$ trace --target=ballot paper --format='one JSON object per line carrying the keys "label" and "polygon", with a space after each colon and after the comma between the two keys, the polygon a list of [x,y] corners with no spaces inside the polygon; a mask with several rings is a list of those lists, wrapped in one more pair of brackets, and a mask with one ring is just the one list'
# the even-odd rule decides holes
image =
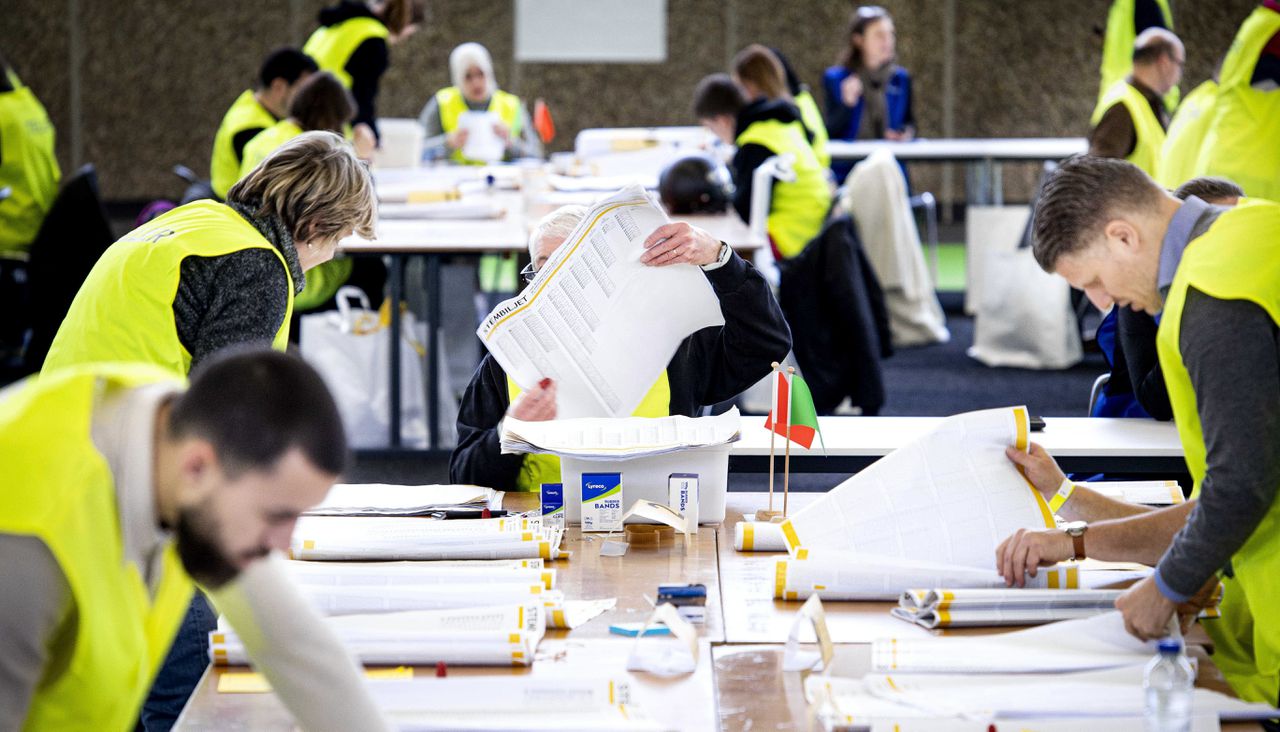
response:
{"label": "ballot paper", "polygon": [[872,643],[872,669],[877,672],[978,674],[999,673],[1041,673],[1077,671],[1146,664],[1154,654],[1156,643],[1137,640],[1125,630],[1121,614],[1117,610],[1091,617],[1063,621],[1019,631],[976,637],[911,637],[878,639]]}
{"label": "ballot paper", "polygon": [[515,604],[530,601],[564,603],[563,593],[558,590],[544,590],[542,583],[491,583],[481,584],[424,585],[389,587],[349,586],[345,587],[302,585],[300,591],[320,614],[328,616],[448,609]]}
{"label": "ballot paper", "polygon": [[902,593],[898,606],[890,612],[896,617],[930,629],[943,628],[1015,625],[1033,625],[1096,615],[1113,610],[1115,601],[1124,591],[1117,590],[1051,589],[947,589],[913,590]]}
{"label": "ballot paper", "polygon": [[679,415],[656,418],[635,417],[562,419],[528,422],[509,417],[503,419],[500,441],[502,453],[546,453],[589,460],[611,460],[667,454],[692,448],[727,444],[740,439],[740,412],[734,407],[723,414],[696,418]]}
{"label": "ballot paper", "polygon": [[734,524],[734,547],[736,551],[750,552],[754,551],[763,552],[778,552],[787,551],[787,543],[782,531],[780,523],[745,520]]}
{"label": "ballot paper", "polygon": [[[541,560],[476,560],[465,562],[341,562],[286,561],[283,566],[296,583],[306,586],[368,587],[389,586],[399,587],[462,584],[503,584],[516,582],[527,585],[540,584],[547,590],[555,589],[556,570],[543,568]],[[527,567],[526,561],[537,565]]]}
{"label": "ballot paper", "polygon": [[497,510],[501,508],[503,493],[490,488],[468,485],[401,485],[379,484],[335,484],[320,504],[305,512],[307,516],[415,516],[441,510],[468,508]]}
{"label": "ballot paper", "polygon": [[367,686],[375,702],[401,731],[468,730],[502,731],[563,730],[662,730],[662,726],[647,719],[642,710],[635,705],[629,677],[606,675],[557,674],[552,676],[454,677],[370,682]]}
{"label": "ballot paper", "polygon": [[640,186],[630,186],[598,202],[546,263],[542,265],[536,278],[516,297],[498,304],[476,333],[509,377],[526,391],[547,377],[557,383],[557,417],[629,417],[665,368],[682,340],[698,330],[724,324],[718,301],[704,273],[695,265],[646,266],[640,263],[646,237],[670,220]]}
{"label": "ballot paper", "polygon": [[[1129,719],[1130,729],[1141,727],[1144,712],[1143,667],[1137,665],[1099,671],[1027,675],[985,675],[927,674],[894,675],[870,674],[860,679],[811,675],[805,682],[805,695],[827,725],[856,719],[862,724],[906,718],[965,718],[979,720],[1033,720],[1074,718],[1078,724],[1093,730],[1095,721],[1113,718]],[[1198,688],[1193,692],[1192,715],[1230,721],[1261,719],[1276,715],[1276,710],[1264,704],[1248,703],[1215,691]]]}
{"label": "ballot paper", "polygon": [[794,514],[781,525],[791,551],[800,547],[828,549],[993,570],[996,546],[1019,528],[1053,528],[1053,516],[1042,496],[1003,453],[1009,445],[1025,452],[1028,446],[1029,420],[1025,406],[971,412],[949,417],[933,431],[888,454]]}
{"label": "ballot paper", "polygon": [[486,198],[431,202],[411,203],[384,203],[379,206],[378,215],[380,219],[406,219],[410,220],[433,219],[477,220],[502,218],[506,213],[506,209],[495,202]]}
{"label": "ballot paper", "polygon": [[562,531],[555,527],[543,527],[539,521],[519,518],[477,519],[439,521],[422,518],[385,517],[337,517],[318,516],[299,518],[291,540],[291,558],[302,560],[424,560],[558,558]]}
{"label": "ballot paper", "polygon": [[[462,665],[527,665],[532,662],[533,652],[546,631],[545,613],[541,603],[530,602],[502,606],[329,617],[322,619],[360,663],[372,665],[433,664],[439,662]],[[216,665],[243,665],[249,662],[244,646],[235,632],[220,620],[219,627],[209,634],[210,656]]]}
{"label": "ballot paper", "polygon": [[1078,485],[1087,487],[1106,496],[1125,502],[1156,506],[1183,504],[1186,500],[1180,485],[1174,480],[1147,480],[1145,481],[1111,481],[1079,482]]}
{"label": "ballot paper", "polygon": [[487,162],[496,162],[502,160],[505,152],[505,143],[495,130],[495,125],[500,123],[500,119],[494,114],[483,111],[464,111],[459,115],[458,129],[467,131],[467,138],[461,151],[464,158]]}

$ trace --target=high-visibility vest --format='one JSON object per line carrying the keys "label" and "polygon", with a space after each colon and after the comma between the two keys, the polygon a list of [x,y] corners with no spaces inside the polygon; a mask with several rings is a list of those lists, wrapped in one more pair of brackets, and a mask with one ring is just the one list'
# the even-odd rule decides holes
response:
{"label": "high-visibility vest", "polygon": [[[521,135],[521,104],[518,96],[496,89],[489,101],[486,111],[494,115],[508,128],[513,139]],[[439,90],[435,95],[439,110],[442,128],[445,133],[451,133],[458,128],[460,116],[468,110],[465,98],[459,88],[450,86]],[[459,149],[451,153],[451,159],[457,164],[485,164],[485,161],[470,160],[464,157]]]}
{"label": "high-visibility vest", "polygon": [[1184,98],[1174,114],[1167,131],[1157,166],[1157,181],[1161,186],[1173,190],[1194,177],[1200,151],[1211,120],[1218,89],[1217,83],[1212,80],[1207,80],[1197,87]]}
{"label": "high-visibility vest", "polygon": [[367,40],[374,38],[388,39],[389,35],[387,27],[375,18],[363,16],[351,18],[330,26],[322,26],[313,31],[302,50],[313,59],[321,70],[333,73],[346,88],[350,89],[353,81],[345,67],[358,47]]}
{"label": "high-visibility vest", "polygon": [[172,541],[165,548],[155,593],[151,593],[138,567],[126,560],[118,515],[116,486],[105,459],[91,441],[92,412],[103,393],[177,378],[157,368],[141,364],[101,364],[32,378],[6,392],[0,403],[0,532],[36,537],[47,546],[65,577],[74,609],[69,648],[58,648],[57,656],[68,653],[67,663],[47,667],[32,697],[23,730],[132,730],[143,701],[181,623],[193,593],[193,583],[180,562]]}
{"label": "high-visibility vest", "polygon": [[303,130],[291,119],[285,119],[274,123],[256,135],[245,145],[242,159],[236,181],[245,177],[274,151],[285,143],[301,134]]}
{"label": "high-visibility vest", "polygon": [[[516,491],[539,491],[543,483],[562,483],[559,457],[554,455],[538,454],[526,454],[523,459],[521,469],[517,478]],[[634,411],[632,416],[641,417],[664,417],[670,414],[670,385],[668,375],[665,369]],[[507,384],[509,403],[513,403],[521,392],[520,387],[508,375]]]}
{"label": "high-visibility vest", "polygon": [[271,345],[278,350],[285,351],[294,298],[292,277],[284,257],[255,227],[227,205],[202,199],[161,215],[112,244],[97,262],[79,290],[52,343],[41,373],[79,364],[122,361],[156,364],[182,376],[188,373],[192,358],[178,337],[173,305],[179,284],[181,264],[188,256],[214,257],[252,248],[267,249],[276,256],[287,277],[286,313]]}
{"label": "high-visibility vest", "polygon": [[[1221,214],[1208,230],[1186,247],[1165,302],[1157,339],[1158,354],[1188,469],[1194,481],[1193,496],[1198,496],[1207,469],[1206,450],[1194,388],[1180,354],[1181,319],[1189,287],[1218,299],[1245,300],[1259,305],[1280,327],[1280,257],[1276,256],[1275,242],[1280,234],[1280,204],[1251,199]],[[1246,542],[1231,559],[1239,603],[1223,616],[1238,625],[1219,628],[1214,632],[1236,636],[1240,646],[1251,646],[1254,666],[1251,674],[1234,667],[1223,669],[1234,689],[1247,699],[1260,679],[1269,679],[1269,696],[1251,699],[1274,704],[1278,690],[1274,681],[1280,674],[1280,623],[1274,622],[1280,592],[1280,500],[1272,504]],[[1251,626],[1251,637],[1240,637],[1244,622]]]}
{"label": "high-visibility vest", "polygon": [[819,163],[824,168],[830,167],[831,159],[828,149],[829,137],[823,115],[810,92],[806,88],[794,97],[794,102],[800,112],[803,123],[813,136],[812,147]]}
{"label": "high-visibility vest", "polygon": [[215,136],[210,166],[211,186],[216,195],[224,199],[229,189],[241,176],[241,161],[234,148],[234,137],[246,130],[271,128],[278,120],[256,98],[252,90],[245,90],[235,101],[224,116]]}
{"label": "high-visibility vest", "polygon": [[1091,119],[1091,124],[1096,127],[1106,112],[1117,104],[1123,104],[1132,121],[1136,138],[1134,149],[1125,159],[1135,164],[1154,178],[1157,174],[1157,163],[1165,138],[1165,131],[1146,98],[1134,86],[1122,79],[1112,87],[1095,109]]}
{"label": "high-visibility vest", "polygon": [[1258,58],[1269,39],[1280,30],[1280,13],[1265,7],[1257,7],[1243,23],[1222,64],[1217,98],[1196,166],[1196,174],[1226,177],[1241,186],[1248,196],[1280,201],[1280,150],[1275,143],[1280,137],[1280,91],[1264,91],[1252,88],[1250,83]]}
{"label": "high-visibility vest", "polygon": [[[1135,0],[1114,0],[1108,14],[1100,73],[1101,79],[1098,96],[1099,103],[1116,81],[1122,80],[1132,72],[1133,64],[1132,60],[1135,40],[1137,35],[1134,24]],[[1157,0],[1165,27],[1172,32],[1174,28],[1172,15],[1168,0]],[[1166,109],[1173,109],[1179,104],[1179,89],[1175,86],[1163,98]]]}
{"label": "high-visibility vest", "polygon": [[23,84],[15,73],[8,72],[8,81],[13,90],[0,93],[0,189],[10,188],[10,196],[0,201],[0,252],[27,250],[34,239],[57,194],[60,171],[55,155],[55,131],[44,108],[31,90]]}
{"label": "high-visibility vest", "polygon": [[768,233],[780,253],[787,258],[797,255],[820,231],[830,206],[831,196],[825,173],[807,139],[804,126],[798,121],[784,123],[778,120],[762,120],[750,124],[735,140],[739,148],[749,144],[757,144],[767,148],[776,155],[793,154],[792,168],[797,176],[794,182],[773,181],[772,200],[767,220]]}

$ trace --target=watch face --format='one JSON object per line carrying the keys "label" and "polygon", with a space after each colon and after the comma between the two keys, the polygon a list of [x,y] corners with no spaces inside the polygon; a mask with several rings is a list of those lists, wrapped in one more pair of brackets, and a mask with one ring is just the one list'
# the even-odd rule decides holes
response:
{"label": "watch face", "polygon": [[1064,524],[1062,528],[1068,534],[1072,536],[1077,536],[1082,535],[1087,527],[1087,523],[1082,521],[1076,521]]}

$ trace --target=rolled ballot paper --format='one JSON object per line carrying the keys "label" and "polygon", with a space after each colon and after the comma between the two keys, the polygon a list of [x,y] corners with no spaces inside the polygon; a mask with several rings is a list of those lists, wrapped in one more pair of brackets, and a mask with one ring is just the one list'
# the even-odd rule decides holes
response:
{"label": "rolled ballot paper", "polygon": [[780,523],[753,521],[740,521],[735,526],[734,545],[736,550],[746,552],[752,551],[769,552],[787,551],[787,545]]}
{"label": "rolled ballot paper", "polygon": [[557,590],[545,591],[541,583],[503,583],[499,584],[480,584],[426,585],[391,587],[350,586],[342,587],[305,585],[301,587],[302,593],[321,614],[329,616],[505,605],[530,601],[563,603],[563,594]]}
{"label": "rolled ballot paper", "polygon": [[[441,662],[459,665],[529,665],[532,661],[533,651],[544,635],[546,626],[544,607],[536,601],[519,605],[328,617],[323,620],[360,663],[371,665],[426,664]],[[218,628],[209,634],[210,658],[217,665],[243,665],[249,662],[243,643],[232,629],[224,627],[221,618]]]}
{"label": "rolled ballot paper", "polygon": [[298,520],[291,542],[292,559],[311,560],[428,560],[557,558],[562,534],[559,529],[543,527],[539,520],[519,517],[441,521],[419,518],[387,517],[304,517]]}
{"label": "rolled ballot paper", "polygon": [[1111,611],[1123,590],[1041,589],[920,589],[903,592],[898,605],[890,611],[894,616],[930,629],[941,628],[1040,624],[1089,616]]}
{"label": "rolled ballot paper", "polygon": [[547,591],[555,588],[556,570],[543,568],[542,559],[532,560],[476,560],[457,562],[338,562],[286,561],[283,566],[294,580],[303,586],[392,586],[519,583],[524,584],[541,584]]}

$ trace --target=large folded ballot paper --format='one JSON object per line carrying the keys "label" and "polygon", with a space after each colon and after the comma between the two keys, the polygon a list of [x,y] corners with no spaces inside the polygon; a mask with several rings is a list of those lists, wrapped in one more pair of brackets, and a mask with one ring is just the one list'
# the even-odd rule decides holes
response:
{"label": "large folded ballot paper", "polygon": [[698,477],[698,515],[700,523],[716,523],[724,520],[729,445],[740,438],[740,415],[735,407],[722,415],[694,418],[679,415],[659,418],[585,418],[527,422],[508,417],[503,420],[500,439],[503,452],[544,453],[561,457],[561,474],[567,521],[580,522],[582,514],[582,475],[618,473],[624,506],[632,506],[638,499],[669,505],[669,480],[672,474],[692,474]]}
{"label": "large folded ballot paper", "polygon": [[703,328],[724,325],[719,303],[704,273],[694,265],[649,266],[640,263],[646,238],[670,219],[641,187],[633,185],[599,201],[540,269],[537,276],[518,296],[498,304],[476,333],[507,375],[522,389],[529,389],[546,377],[557,383],[557,413],[560,418],[629,416],[641,402],[686,337]]}
{"label": "large folded ballot paper", "polygon": [[310,516],[419,516],[438,511],[462,509],[501,509],[503,493],[490,488],[470,485],[403,485],[381,484],[335,484],[322,502],[304,513]]}
{"label": "large folded ballot paper", "polygon": [[544,527],[538,519],[511,517],[444,521],[418,517],[352,516],[304,516],[298,520],[291,541],[290,555],[294,559],[327,561],[432,560],[558,558],[562,533],[557,527]]}
{"label": "large folded ballot paper", "polygon": [[914,590],[903,593],[898,606],[891,611],[894,616],[927,628],[984,627],[1006,625],[1032,625],[1091,616],[1113,611],[1115,601],[1124,591],[1117,589],[1087,589],[973,589],[946,589]]}

